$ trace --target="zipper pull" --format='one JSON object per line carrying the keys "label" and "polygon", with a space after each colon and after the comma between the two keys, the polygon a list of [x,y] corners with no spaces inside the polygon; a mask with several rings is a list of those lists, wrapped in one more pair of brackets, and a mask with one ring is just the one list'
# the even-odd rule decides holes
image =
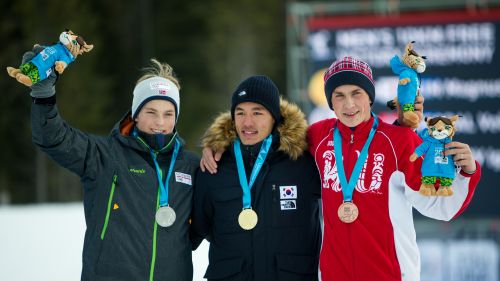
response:
{"label": "zipper pull", "polygon": [[253,152],[254,147],[252,147],[248,146],[247,149],[248,147],[249,155],[249,160],[250,168],[252,169],[254,165],[254,150]]}
{"label": "zipper pull", "polygon": [[353,144],[354,140],[354,134],[351,134],[351,138],[350,143]]}
{"label": "zipper pull", "polygon": [[274,203],[276,200],[276,196],[274,195],[276,191],[276,186],[274,183],[272,186],[272,191],[273,197],[272,195],[273,201]]}

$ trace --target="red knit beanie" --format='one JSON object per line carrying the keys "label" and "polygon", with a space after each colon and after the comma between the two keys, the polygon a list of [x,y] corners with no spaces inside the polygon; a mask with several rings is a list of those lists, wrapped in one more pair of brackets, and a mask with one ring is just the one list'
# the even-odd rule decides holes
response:
{"label": "red knit beanie", "polygon": [[375,98],[375,88],[371,69],[368,64],[360,60],[350,57],[346,57],[333,62],[324,75],[324,85],[325,93],[329,107],[333,110],[331,99],[332,93],[338,86],[347,85],[356,85],[362,88],[367,92],[372,105]]}

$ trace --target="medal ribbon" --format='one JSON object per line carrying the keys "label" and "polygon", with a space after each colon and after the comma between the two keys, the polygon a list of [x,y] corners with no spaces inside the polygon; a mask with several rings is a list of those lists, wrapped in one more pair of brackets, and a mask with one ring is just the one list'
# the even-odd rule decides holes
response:
{"label": "medal ribbon", "polygon": [[160,167],[157,161],[157,157],[155,152],[152,150],[150,150],[155,166],[159,183],[160,189],[160,207],[168,206],[168,198],[169,180],[173,171],[174,165],[176,161],[177,156],[180,149],[180,143],[178,139],[176,138],[169,169],[168,173],[165,180],[165,183],[162,182],[162,172]]}
{"label": "medal ribbon", "polygon": [[352,201],[352,195],[356,184],[359,178],[360,173],[366,159],[368,155],[368,149],[370,145],[377,127],[378,127],[378,120],[375,114],[372,111],[372,116],[374,117],[374,121],[367,140],[364,145],[360,154],[356,162],[350,178],[349,182],[347,182],[343,163],[342,154],[342,142],[340,133],[337,126],[334,131],[334,150],[339,179],[341,184],[344,202],[348,201],[348,202]]}
{"label": "medal ribbon", "polygon": [[247,182],[247,178],[242,155],[241,153],[240,140],[236,139],[233,144],[240,183],[243,193],[243,209],[251,208],[251,195],[250,191],[260,171],[267,156],[270,147],[272,142],[272,135],[270,135],[266,138],[265,138],[260,149],[259,154],[252,170],[249,182]]}

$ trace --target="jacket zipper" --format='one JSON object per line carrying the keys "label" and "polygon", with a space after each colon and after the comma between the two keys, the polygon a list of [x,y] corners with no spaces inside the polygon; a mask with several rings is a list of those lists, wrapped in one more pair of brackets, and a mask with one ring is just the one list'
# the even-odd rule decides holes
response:
{"label": "jacket zipper", "polygon": [[[152,281],[154,280],[154,273],[156,258],[156,253],[157,233],[158,225],[155,218],[154,223],[153,241],[152,248],[152,256],[150,270],[150,275],[149,280]],[[158,187],[157,199],[156,206],[156,210],[158,210],[160,201],[160,191]]]}
{"label": "jacket zipper", "polygon": [[[347,155],[352,155],[352,153],[351,153],[354,148],[354,133],[351,133],[350,137],[350,141],[348,147],[348,151]],[[353,276],[353,280],[357,280],[356,271],[356,261],[354,257],[355,256],[351,256],[352,260]],[[349,248],[353,249],[352,248],[352,244],[353,242],[351,233],[352,229],[350,225],[347,225],[349,234],[348,233],[349,240],[348,238]],[[349,176],[349,180],[352,180],[352,174],[355,165],[353,165],[353,168]],[[354,160],[357,162],[358,158]],[[356,181],[355,186],[358,185]],[[355,188],[353,191],[353,196],[354,194]],[[344,167],[345,169],[345,164]]]}
{"label": "jacket zipper", "polygon": [[[356,268],[356,263],[355,259],[353,255],[351,255],[352,261],[352,270],[353,268],[352,275],[353,280],[359,280],[357,279]],[[348,244],[349,242],[349,248],[353,249],[352,248],[352,238],[351,240],[352,234],[352,230],[351,225],[349,225],[347,226],[348,230],[348,235],[349,239]]]}
{"label": "jacket zipper", "polygon": [[[158,223],[157,225],[156,218],[154,220],[154,224],[152,250],[152,255],[150,268],[150,272],[149,281],[153,281],[154,279],[154,273],[156,258],[157,237]],[[158,186],[157,199],[156,206],[155,210],[158,210],[160,205],[160,186]],[[155,151],[154,154],[155,158],[157,157],[160,151]],[[160,171],[160,177],[163,181],[163,174],[161,170]]]}
{"label": "jacket zipper", "polygon": [[[154,273],[156,258],[157,235],[158,225],[155,217],[154,222],[152,250],[152,256],[150,268],[150,274],[149,281],[153,281],[154,279]],[[157,197],[156,206],[155,210],[159,210],[160,200],[160,186],[158,186]],[[163,174],[161,169],[160,172],[160,177],[163,181]],[[155,157],[157,157],[159,152],[155,152]]]}
{"label": "jacket zipper", "polygon": [[114,174],[109,197],[108,202],[107,210],[103,227],[100,238],[102,239],[100,240],[104,240],[109,220],[110,213],[111,209],[112,201],[116,184],[117,180],[117,176],[118,175]]}

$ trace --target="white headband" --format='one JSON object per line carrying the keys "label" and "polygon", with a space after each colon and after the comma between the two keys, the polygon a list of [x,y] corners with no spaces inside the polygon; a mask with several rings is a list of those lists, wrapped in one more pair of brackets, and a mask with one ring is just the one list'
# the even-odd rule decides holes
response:
{"label": "white headband", "polygon": [[177,86],[171,81],[165,78],[159,77],[153,77],[142,81],[136,85],[133,92],[132,113],[132,117],[135,118],[144,104],[151,100],[158,99],[162,99],[167,100],[173,103],[176,109],[176,119],[177,121],[180,111],[180,106],[179,91]]}

